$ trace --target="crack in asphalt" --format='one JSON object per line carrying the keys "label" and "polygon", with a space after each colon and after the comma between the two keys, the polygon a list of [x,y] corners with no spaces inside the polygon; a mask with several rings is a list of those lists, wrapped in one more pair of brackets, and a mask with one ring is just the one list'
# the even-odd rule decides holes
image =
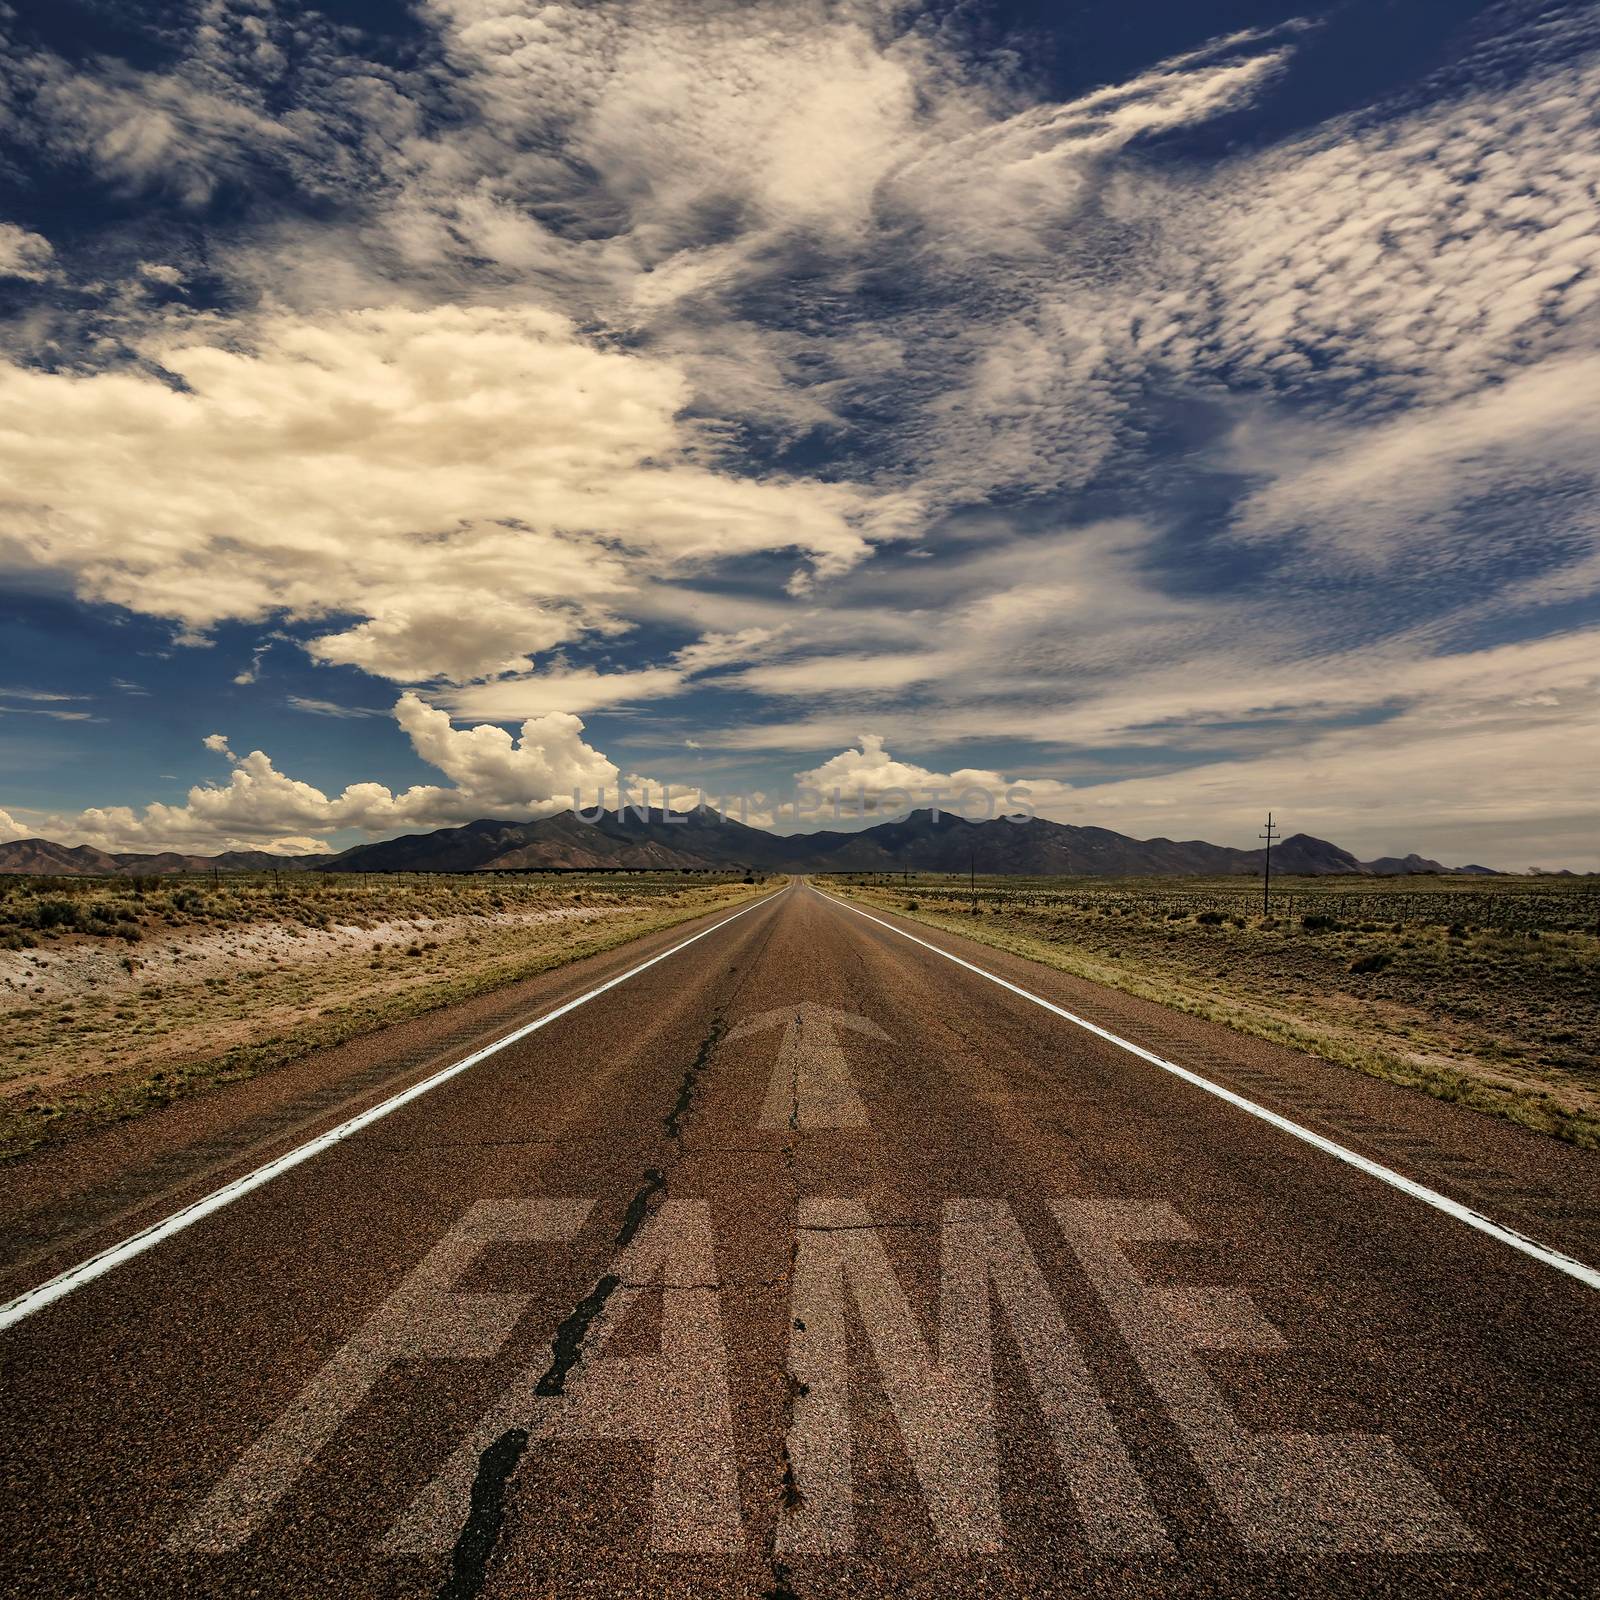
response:
{"label": "crack in asphalt", "polygon": [[681,1144],[681,1123],[691,1106],[695,1095],[699,1078],[726,1029],[723,1014],[719,1011],[714,1017],[709,1031],[701,1043],[694,1059],[685,1070],[676,1103],[662,1121],[669,1139]]}
{"label": "crack in asphalt", "polygon": [[601,1278],[557,1330],[553,1345],[554,1358],[551,1365],[536,1383],[534,1393],[540,1396],[558,1396],[564,1394],[567,1376],[580,1359],[584,1340],[591,1326],[622,1281],[617,1275],[609,1274]]}
{"label": "crack in asphalt", "polygon": [[[778,1433],[780,1521],[785,1511],[791,1511],[804,1504],[804,1493],[798,1483],[787,1441],[793,1425],[796,1403],[810,1388],[785,1368],[781,1371],[785,1386]],[[796,1145],[798,1137],[799,1085],[799,1054],[797,1050],[791,1080],[791,1108],[788,1120],[788,1131],[782,1150],[783,1165],[788,1184],[791,1223],[798,1223],[799,1199],[799,1182],[796,1171]],[[792,1571],[777,1553],[777,1526],[775,1522],[772,1548],[769,1559],[773,1582],[764,1600],[799,1600],[791,1584]],[[798,1233],[792,1227],[786,1277],[792,1286],[798,1255]],[[796,1319],[795,1327],[803,1331],[803,1324]]]}
{"label": "crack in asphalt", "polygon": [[651,1202],[666,1191],[667,1185],[665,1174],[659,1168],[649,1168],[646,1172],[644,1181],[630,1201],[616,1239],[617,1247],[624,1247],[633,1239],[652,1208]]}
{"label": "crack in asphalt", "polygon": [[[527,1430],[513,1427],[482,1451],[472,1486],[469,1513],[451,1553],[451,1571],[436,1600],[475,1600],[487,1581],[489,1565],[504,1530],[506,1498],[510,1482],[531,1440]],[[614,1273],[602,1276],[558,1328],[553,1343],[553,1362],[534,1387],[537,1396],[563,1395],[568,1375],[581,1359],[585,1338],[613,1294],[621,1287],[637,1287]],[[661,1122],[669,1141],[681,1150],[683,1121],[692,1109],[700,1079],[726,1030],[724,1007],[715,1012],[711,1025],[684,1073],[676,1101]],[[625,1248],[634,1238],[668,1185],[665,1171],[652,1166],[630,1200],[615,1242],[617,1249]],[[661,1288],[723,1288],[721,1284],[660,1284]]]}
{"label": "crack in asphalt", "polygon": [[490,1559],[504,1524],[506,1491],[511,1476],[526,1449],[530,1435],[523,1429],[516,1428],[507,1431],[481,1453],[471,1490],[470,1511],[451,1555],[451,1573],[438,1592],[438,1600],[472,1600],[481,1593]]}
{"label": "crack in asphalt", "polygon": [[[793,1065],[791,1075],[791,1108],[788,1121],[788,1127],[791,1134],[798,1133],[799,1093],[799,1084],[801,1052],[796,1050],[793,1057]],[[798,1013],[795,1020],[797,1030],[803,1026],[803,1019]],[[792,1146],[786,1146],[786,1154],[790,1153]]]}
{"label": "crack in asphalt", "polygon": [[798,1223],[796,1232],[840,1233],[861,1231],[876,1232],[889,1229],[934,1232],[939,1232],[943,1224],[915,1221],[887,1221],[862,1224],[843,1224],[835,1225]]}
{"label": "crack in asphalt", "polygon": [[[508,1485],[528,1446],[531,1437],[524,1428],[511,1428],[481,1452],[471,1491],[469,1513],[451,1554],[451,1572],[438,1593],[438,1600],[475,1600],[487,1579],[489,1563],[503,1530]],[[602,1277],[561,1324],[553,1338],[553,1361],[534,1386],[537,1396],[563,1395],[567,1376],[580,1359],[585,1336],[622,1280],[610,1274]]]}

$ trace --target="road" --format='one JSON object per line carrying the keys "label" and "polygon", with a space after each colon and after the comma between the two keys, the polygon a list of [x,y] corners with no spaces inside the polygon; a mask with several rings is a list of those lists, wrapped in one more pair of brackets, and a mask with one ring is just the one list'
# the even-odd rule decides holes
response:
{"label": "road", "polygon": [[[298,1121],[252,1100],[283,1088],[241,1085],[12,1173],[10,1294],[68,1272],[47,1304],[24,1303],[5,1333],[5,1593],[42,1595],[461,1596],[632,1595],[1580,1595],[1600,1590],[1594,1518],[1600,1291],[1538,1248],[1600,1261],[1595,1157],[875,911],[870,918],[798,882],[770,897],[549,976],[504,1012],[367,1041],[359,1075],[323,1091]],[[370,1120],[211,1209],[183,1210],[360,1114]],[[554,1018],[386,1112],[385,1103],[486,1042],[556,1011]],[[180,1212],[156,1241],[93,1275],[72,1266]],[[253,1146],[206,1122],[249,1102]],[[1455,1203],[1539,1242],[1527,1248],[1450,1213]]]}

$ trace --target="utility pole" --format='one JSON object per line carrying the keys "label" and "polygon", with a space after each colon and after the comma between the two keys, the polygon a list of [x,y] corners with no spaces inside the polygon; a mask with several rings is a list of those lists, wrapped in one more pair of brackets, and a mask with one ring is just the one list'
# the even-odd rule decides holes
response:
{"label": "utility pole", "polygon": [[1279,836],[1279,832],[1274,828],[1273,814],[1269,811],[1264,832],[1258,836],[1265,841],[1264,881],[1263,894],[1263,916],[1269,915],[1270,895],[1270,855],[1272,844]]}

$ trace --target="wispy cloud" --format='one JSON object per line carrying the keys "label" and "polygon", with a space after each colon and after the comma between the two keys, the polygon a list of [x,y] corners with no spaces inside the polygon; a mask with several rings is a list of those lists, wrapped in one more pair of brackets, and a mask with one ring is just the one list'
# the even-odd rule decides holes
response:
{"label": "wispy cloud", "polygon": [[327,700],[291,694],[287,698],[287,704],[293,709],[312,715],[344,719],[355,719],[382,716],[387,713],[370,708],[350,706]]}
{"label": "wispy cloud", "polygon": [[40,690],[0,687],[0,715],[34,715],[65,722],[91,722],[101,720],[88,711],[77,709],[66,709],[71,703],[84,701],[85,696]]}

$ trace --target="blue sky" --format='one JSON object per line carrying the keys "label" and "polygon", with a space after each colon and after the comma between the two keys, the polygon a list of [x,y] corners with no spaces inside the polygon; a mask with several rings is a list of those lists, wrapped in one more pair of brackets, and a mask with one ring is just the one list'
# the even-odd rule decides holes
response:
{"label": "blue sky", "polygon": [[0,5],[0,830],[122,849],[320,848],[477,818],[541,816],[622,777],[776,798],[799,780],[872,792],[956,781],[1028,785],[1042,814],[1134,832],[1252,843],[1263,812],[1367,854],[1417,849],[1445,860],[1600,867],[1594,796],[1600,789],[1600,423],[1600,22],[1585,4],[907,4],[881,0],[544,5],[522,0],[287,6],[265,0]]}

